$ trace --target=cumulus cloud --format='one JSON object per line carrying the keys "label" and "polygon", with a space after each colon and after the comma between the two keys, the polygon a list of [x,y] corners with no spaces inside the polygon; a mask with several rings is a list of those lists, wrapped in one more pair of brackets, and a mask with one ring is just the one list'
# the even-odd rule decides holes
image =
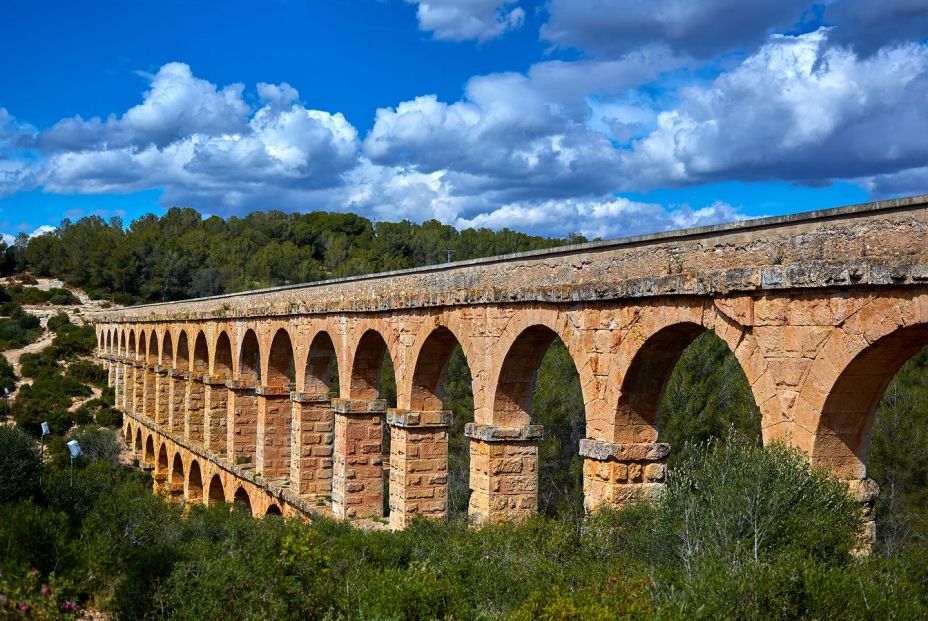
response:
{"label": "cumulus cloud", "polygon": [[417,17],[420,29],[431,32],[436,39],[456,41],[475,40],[482,42],[497,37],[505,32],[519,27],[524,23],[525,11],[513,0],[405,0],[409,3],[417,5]]}
{"label": "cumulus cloud", "polygon": [[632,150],[623,156],[623,167],[638,187],[732,179],[748,180],[777,179],[816,184],[837,178],[848,178],[893,172],[922,165],[928,160],[928,145],[922,138],[928,134],[928,46],[912,43],[886,48],[863,60],[849,48],[826,45],[829,31],[824,29],[800,36],[776,36],[742,64],[706,85],[682,88],[678,106],[657,114],[657,128],[648,136],[635,142]]}
{"label": "cumulus cloud", "polygon": [[246,130],[249,107],[242,98],[244,86],[238,83],[221,88],[207,81],[193,76],[190,67],[183,63],[173,62],[162,66],[155,75],[150,76],[150,88],[145,94],[143,102],[127,111],[119,118],[112,116],[104,121],[98,118],[85,120],[78,116],[60,121],[38,137],[38,147],[47,150],[73,150],[106,147],[148,146],[163,147],[192,134],[235,134]]}
{"label": "cumulus cloud", "polygon": [[579,48],[595,55],[616,57],[636,48],[660,42],[675,50],[701,58],[707,58],[731,49],[752,48],[764,40],[769,33],[784,28],[797,21],[804,10],[812,4],[811,0],[746,1],[742,0],[703,0],[696,2],[685,0],[626,0],[622,2],[603,2],[599,0],[551,0],[548,4],[549,19],[542,27],[541,34],[544,39],[563,47]]}

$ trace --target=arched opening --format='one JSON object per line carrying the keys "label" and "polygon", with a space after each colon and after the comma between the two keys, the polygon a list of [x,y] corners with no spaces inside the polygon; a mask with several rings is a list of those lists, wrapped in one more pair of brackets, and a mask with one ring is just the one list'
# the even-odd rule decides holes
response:
{"label": "arched opening", "polygon": [[148,363],[147,352],[147,347],[148,341],[146,335],[144,331],[141,331],[138,337],[138,360],[144,363]]}
{"label": "arched opening", "polygon": [[141,428],[139,428],[136,433],[135,444],[135,450],[137,454],[142,454],[143,445],[143,441]]}
{"label": "arched opening", "polygon": [[176,358],[175,360],[174,367],[178,373],[186,373],[189,369],[189,352],[188,339],[185,331],[181,331],[178,337]]}
{"label": "arched opening", "polygon": [[[578,515],[583,513],[582,459],[579,454],[579,440],[585,436],[585,415],[584,402],[577,369],[565,345],[554,331],[546,326],[536,325],[525,329],[510,347],[501,368],[494,401],[494,425],[531,429],[528,425],[542,425],[543,436],[520,447],[516,442],[509,458],[523,461],[521,473],[510,474],[512,489],[525,491],[514,491],[508,502],[517,507],[530,506],[535,500],[538,512],[548,515]],[[532,467],[536,468],[536,488],[532,490]],[[534,456],[529,455],[530,447],[537,441],[537,450]]]}
{"label": "arched opening", "polygon": [[145,449],[144,460],[146,464],[154,466],[155,455],[154,452],[154,441],[151,435],[147,439]]}
{"label": "arched opening", "polygon": [[387,403],[391,407],[395,407],[395,378],[393,372],[393,366],[386,343],[381,335],[374,330],[367,330],[359,342],[354,358],[349,390],[350,398],[371,400],[381,398],[390,401],[392,396],[393,404]]}
{"label": "arched opening", "polygon": [[161,484],[167,480],[169,466],[166,446],[163,442],[159,449],[157,465],[155,471],[156,490],[161,489]]}
{"label": "arched opening", "polygon": [[229,338],[225,331],[219,333],[216,345],[212,375],[222,380],[226,380],[231,379],[232,375],[233,361],[231,343]]}
{"label": "arched opening", "polygon": [[463,515],[467,513],[470,494],[470,453],[468,441],[464,433],[464,426],[474,420],[474,411],[471,373],[462,348],[454,334],[444,326],[435,329],[427,338],[418,355],[412,381],[410,409],[416,411],[449,410],[452,414],[452,425],[445,438],[447,455],[447,514],[452,515]]}
{"label": "arched opening", "polygon": [[169,368],[173,367],[174,361],[173,343],[171,335],[169,331],[165,331],[163,338],[161,352],[160,364]]}
{"label": "arched opening", "polygon": [[187,490],[187,500],[193,503],[200,504],[203,500],[203,487],[200,467],[198,462],[195,460],[191,463],[188,477]]}
{"label": "arched opening", "polygon": [[251,502],[249,495],[243,487],[239,487],[234,494],[233,506],[234,510],[251,516],[253,514]]}
{"label": "arched opening", "polygon": [[105,353],[111,353],[112,347],[112,336],[111,332],[107,331],[104,337],[104,345],[103,345]]}
{"label": "arched opening", "polygon": [[279,506],[275,504],[271,504],[268,508],[264,516],[282,516],[282,512]]}
{"label": "arched opening", "polygon": [[172,491],[183,491],[184,479],[185,481],[183,459],[178,451],[174,456],[171,471],[171,477]]}
{"label": "arched opening", "polygon": [[288,388],[292,386],[295,379],[295,371],[293,349],[288,332],[283,329],[279,329],[273,338],[269,355],[267,385],[276,388]]}
{"label": "arched opening", "polygon": [[153,366],[159,364],[159,347],[157,335],[153,330],[150,334],[149,343],[147,353],[147,363]]}
{"label": "arched opening", "polygon": [[216,473],[211,479],[208,491],[208,503],[210,506],[226,502],[225,492],[222,483],[220,476]]}
{"label": "arched opening", "polygon": [[890,556],[914,546],[923,546],[928,537],[928,525],[925,490],[928,479],[928,458],[924,447],[928,429],[928,325],[922,324],[899,329],[875,341],[851,360],[840,374],[830,391],[821,412],[812,453],[813,463],[826,468],[840,478],[853,482],[868,478],[873,479],[879,487],[879,496],[863,500],[876,504],[868,518],[875,520],[876,540],[880,552]]}
{"label": "arched opening", "polygon": [[310,346],[305,367],[304,378],[304,392],[323,395],[337,390],[338,373],[337,357],[333,341],[327,332],[319,332],[313,340]]}
{"label": "arched opening", "polygon": [[204,333],[201,330],[196,337],[194,348],[193,364],[192,371],[195,375],[200,376],[207,374],[209,370],[209,352],[206,338]]}
{"label": "arched opening", "polygon": [[126,333],[121,331],[120,334],[119,353],[124,355],[127,350],[127,346]]}
{"label": "arched opening", "polygon": [[250,380],[256,384],[260,383],[261,377],[260,349],[257,337],[254,331],[250,329],[246,331],[242,342],[239,359],[239,376],[241,380],[246,381]]}
{"label": "arched opening", "polygon": [[130,449],[132,448],[133,432],[131,424],[127,424],[125,429],[124,436],[125,446]]}

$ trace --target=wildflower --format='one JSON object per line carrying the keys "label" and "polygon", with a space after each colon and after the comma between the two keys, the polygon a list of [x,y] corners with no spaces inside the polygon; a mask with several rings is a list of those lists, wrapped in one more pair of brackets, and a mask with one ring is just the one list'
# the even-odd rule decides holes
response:
{"label": "wildflower", "polygon": [[30,576],[34,577],[38,575],[38,573],[39,573],[37,569],[32,569],[30,572]]}
{"label": "wildflower", "polygon": [[19,611],[24,613],[29,611],[30,608],[28,604],[24,603],[20,603],[22,604],[19,604],[18,609]]}
{"label": "wildflower", "polygon": [[43,596],[48,597],[51,593],[49,585],[45,582],[42,586],[41,592]]}
{"label": "wildflower", "polygon": [[6,601],[5,594],[4,596],[1,592],[0,595],[0,604],[1,604]]}
{"label": "wildflower", "polygon": [[75,612],[79,609],[75,602],[68,601],[63,604],[62,609],[63,612]]}

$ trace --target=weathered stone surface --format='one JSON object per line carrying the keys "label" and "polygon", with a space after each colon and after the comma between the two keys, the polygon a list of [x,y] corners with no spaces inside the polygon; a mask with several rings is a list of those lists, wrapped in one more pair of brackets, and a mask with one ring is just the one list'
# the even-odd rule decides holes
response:
{"label": "weathered stone surface", "polygon": [[[389,473],[391,524],[402,528],[413,515],[440,516],[447,510],[447,448],[450,419],[443,409],[440,382],[452,350],[460,344],[473,377],[474,421],[465,427],[471,450],[471,516],[476,522],[523,518],[537,506],[539,426],[532,424],[531,399],[534,377],[544,351],[557,338],[566,345],[580,377],[587,437],[580,442],[586,506],[619,505],[656,496],[664,483],[669,447],[661,441],[656,417],[662,389],[685,346],[702,331],[712,330],[728,345],[744,371],[761,415],[764,442],[787,441],[846,481],[864,506],[871,506],[877,490],[866,482],[866,444],[874,407],[889,376],[928,339],[928,197],[917,197],[868,205],[374,275],[195,300],[106,311],[92,316],[118,407],[128,413],[127,442],[144,464],[153,464],[159,486],[176,491],[171,463],[157,464],[161,444],[207,453],[211,464],[236,473],[223,480],[229,501],[260,474],[261,490],[286,489],[314,508],[329,503],[339,517],[381,516],[385,470]],[[397,407],[389,412],[377,386],[385,354],[395,369]],[[205,479],[202,491],[186,482],[185,496],[209,498]],[[277,509],[302,505],[271,496]],[[327,394],[335,378],[340,394]]]}

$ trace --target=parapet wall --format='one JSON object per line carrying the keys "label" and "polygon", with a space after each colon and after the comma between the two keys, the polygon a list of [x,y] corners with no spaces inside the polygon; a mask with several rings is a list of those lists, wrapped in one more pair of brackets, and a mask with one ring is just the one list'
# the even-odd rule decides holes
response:
{"label": "parapet wall", "polygon": [[377,312],[428,307],[539,302],[546,303],[587,302],[672,295],[716,295],[736,292],[878,285],[928,284],[928,195],[780,217],[770,218],[509,255],[387,273],[169,303],[147,305],[94,314],[96,323],[285,316],[312,314]]}

